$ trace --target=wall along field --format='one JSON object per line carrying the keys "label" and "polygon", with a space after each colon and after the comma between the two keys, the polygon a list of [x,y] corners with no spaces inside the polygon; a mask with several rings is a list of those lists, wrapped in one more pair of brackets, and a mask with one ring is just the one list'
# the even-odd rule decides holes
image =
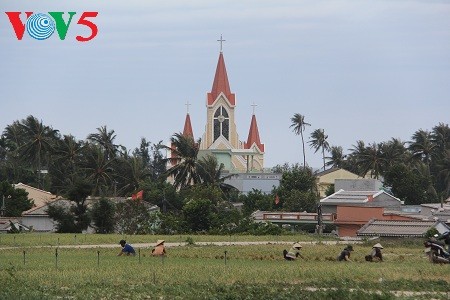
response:
{"label": "wall along field", "polygon": [[[150,248],[140,248],[136,257],[116,257],[121,248],[102,248],[96,247],[87,249],[22,246],[2,249],[0,253],[0,280],[2,284],[0,299],[51,299],[55,298],[92,299],[254,299],[290,299],[302,297],[306,299],[389,299],[393,298],[412,299],[422,298],[447,299],[450,295],[450,265],[432,265],[425,256],[420,242],[407,244],[383,242],[385,262],[379,263],[367,263],[363,257],[371,251],[371,244],[354,245],[353,262],[335,262],[335,258],[342,249],[344,245],[308,244],[304,241],[302,253],[305,258],[292,262],[282,259],[282,250],[290,247],[290,241],[285,245],[278,244],[215,246],[199,246],[193,245],[168,248],[168,256],[164,258],[150,256]],[[155,241],[155,236],[147,236],[147,240]],[[390,291],[404,291],[404,294],[395,294]],[[292,239],[291,235],[279,239]],[[295,236],[298,241],[304,237]],[[219,238],[211,236],[211,241]],[[19,235],[24,239],[28,235]],[[206,241],[209,236],[202,236]],[[47,235],[53,238],[58,235]],[[221,237],[225,241],[229,237]],[[171,237],[158,237],[167,239]]]}

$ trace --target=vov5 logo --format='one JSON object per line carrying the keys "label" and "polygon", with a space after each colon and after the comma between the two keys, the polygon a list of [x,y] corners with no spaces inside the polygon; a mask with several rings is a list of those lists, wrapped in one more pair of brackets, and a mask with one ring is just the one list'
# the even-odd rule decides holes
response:
{"label": "vov5 logo", "polygon": [[[48,14],[40,13],[33,14],[33,12],[25,12],[26,16],[26,22],[22,22],[21,17],[21,12],[5,12],[9,19],[18,40],[22,40],[25,30],[26,30],[31,37],[38,40],[44,40],[52,36],[56,28],[56,30],[59,36],[60,40],[64,40],[71,24],[73,18],[76,14],[76,12],[68,12],[68,19],[67,24],[63,18],[64,12],[48,12]],[[76,36],[76,40],[80,42],[86,42],[95,38],[98,32],[97,25],[87,18],[95,18],[98,14],[98,12],[83,12],[77,23],[77,25],[86,26],[90,29],[91,33],[89,36]]]}

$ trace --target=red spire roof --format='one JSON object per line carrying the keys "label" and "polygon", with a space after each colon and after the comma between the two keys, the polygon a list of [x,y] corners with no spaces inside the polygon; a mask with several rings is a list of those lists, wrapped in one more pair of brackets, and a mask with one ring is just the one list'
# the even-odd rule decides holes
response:
{"label": "red spire roof", "polygon": [[194,138],[191,122],[189,113],[187,113],[184,126],[183,133],[184,136],[189,136],[193,138]]}
{"label": "red spire roof", "polygon": [[235,105],[235,95],[231,92],[228,79],[224,60],[222,51],[220,53],[218,62],[211,92],[207,94],[208,100],[207,98],[208,105],[212,105],[215,100],[220,93],[223,92],[229,101],[231,105]]}
{"label": "red spire roof", "polygon": [[252,118],[249,133],[248,138],[246,143],[244,143],[244,148],[246,149],[250,149],[253,144],[256,144],[260,151],[264,152],[264,144],[261,143],[260,140],[258,128],[256,118],[256,117],[253,113]]}

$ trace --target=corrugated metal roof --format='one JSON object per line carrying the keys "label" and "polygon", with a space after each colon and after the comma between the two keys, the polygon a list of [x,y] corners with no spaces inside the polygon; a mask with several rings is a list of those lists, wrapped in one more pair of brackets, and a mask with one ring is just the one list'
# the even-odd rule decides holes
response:
{"label": "corrugated metal roof", "polygon": [[432,227],[436,226],[438,222],[434,221],[401,221],[379,220],[372,220],[367,224],[357,231],[357,235],[362,236],[405,236],[420,237],[424,236],[427,231]]}

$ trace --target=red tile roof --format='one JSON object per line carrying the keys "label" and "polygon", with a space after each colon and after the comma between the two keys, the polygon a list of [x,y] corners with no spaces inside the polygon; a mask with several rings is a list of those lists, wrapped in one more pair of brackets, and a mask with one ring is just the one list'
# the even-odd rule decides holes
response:
{"label": "red tile roof", "polygon": [[214,79],[213,84],[211,91],[207,96],[207,101],[208,105],[212,105],[217,98],[217,97],[222,91],[229,101],[231,105],[235,105],[235,94],[231,93],[224,60],[222,51],[219,56],[219,58]]}
{"label": "red tile roof", "polygon": [[194,138],[191,122],[189,113],[187,113],[184,126],[183,133],[184,136],[188,136]]}
{"label": "red tile roof", "polygon": [[250,149],[254,143],[258,147],[260,151],[264,152],[264,144],[261,143],[256,119],[256,116],[253,114],[250,127],[248,138],[246,143],[244,143],[244,149]]}

